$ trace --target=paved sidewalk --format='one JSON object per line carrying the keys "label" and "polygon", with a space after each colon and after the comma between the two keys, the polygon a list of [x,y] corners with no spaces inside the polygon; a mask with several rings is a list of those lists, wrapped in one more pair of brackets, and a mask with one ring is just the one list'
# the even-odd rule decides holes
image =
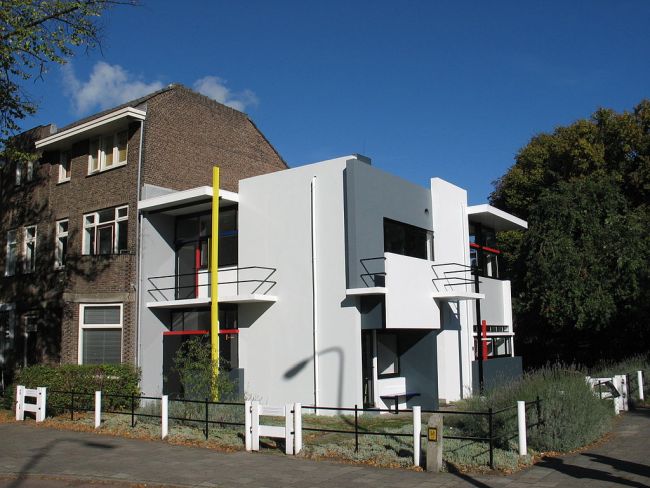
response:
{"label": "paved sidewalk", "polygon": [[29,423],[13,423],[0,425],[0,488],[11,488],[91,486],[126,487],[133,483],[148,486],[256,487],[298,486],[302,488],[392,486],[403,488],[464,487],[492,488],[501,487],[585,487],[594,488],[618,486],[650,487],[650,409],[624,414],[610,440],[602,445],[578,454],[546,460],[531,468],[511,476],[436,474],[313,461],[276,454],[222,453],[204,449],[169,445],[163,442],[145,441],[37,427]]}

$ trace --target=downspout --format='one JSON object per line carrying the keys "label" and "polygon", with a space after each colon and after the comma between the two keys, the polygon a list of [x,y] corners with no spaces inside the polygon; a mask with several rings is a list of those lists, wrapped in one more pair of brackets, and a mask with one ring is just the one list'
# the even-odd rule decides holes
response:
{"label": "downspout", "polygon": [[142,214],[137,210],[137,206],[141,198],[141,176],[143,157],[144,127],[144,120],[140,120],[140,134],[137,177],[137,198],[136,209],[138,217],[138,221],[136,229],[137,268],[136,275],[136,315],[137,319],[136,336],[136,364],[139,369],[141,366],[141,350],[142,346],[140,338],[141,336],[141,308],[140,304],[141,298],[141,290],[142,280],[141,276],[142,264],[142,241],[141,237],[142,229]]}
{"label": "downspout", "polygon": [[[313,175],[311,183],[311,254],[312,276],[312,311],[313,333],[313,361],[314,369],[313,373],[314,391],[314,406],[318,407],[319,401],[319,371],[318,348],[318,289],[317,262],[316,258],[317,252],[317,247],[316,214],[316,185],[317,177]],[[318,409],[314,411],[318,414]]]}

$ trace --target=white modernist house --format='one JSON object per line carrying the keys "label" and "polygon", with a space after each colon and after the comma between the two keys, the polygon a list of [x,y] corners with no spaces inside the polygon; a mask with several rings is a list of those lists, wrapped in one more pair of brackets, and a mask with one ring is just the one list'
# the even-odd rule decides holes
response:
{"label": "white modernist house", "polygon": [[[498,251],[490,244],[496,230],[526,229],[526,222],[487,205],[468,207],[466,191],[436,177],[426,189],[372,167],[368,158],[353,155],[241,180],[238,193],[219,192],[219,315],[220,355],[228,360],[241,388],[249,397],[276,404],[291,402],[322,406],[437,406],[439,399],[455,400],[470,394],[477,383],[477,334],[486,333],[483,376],[502,377],[522,371],[520,359],[514,356],[509,282],[498,280]],[[171,363],[175,351],[187,337],[210,334],[210,252],[213,188],[205,187],[176,192],[149,185],[139,206],[142,223],[140,275],[139,364],[142,369],[142,388],[147,394],[180,393]],[[477,329],[477,302],[486,325]],[[477,280],[471,270],[473,265],[479,276]]]}

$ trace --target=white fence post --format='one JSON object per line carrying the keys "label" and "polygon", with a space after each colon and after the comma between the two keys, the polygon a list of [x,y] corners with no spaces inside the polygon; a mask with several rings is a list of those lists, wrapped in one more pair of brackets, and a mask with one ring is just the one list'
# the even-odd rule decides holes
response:
{"label": "white fence post", "polygon": [[41,422],[45,420],[46,412],[46,400],[47,396],[46,391],[46,387],[37,387],[37,404],[36,421]]}
{"label": "white fence post", "polygon": [[25,386],[19,384],[16,389],[16,420],[24,420],[24,394]]}
{"label": "white fence post", "polygon": [[301,403],[294,403],[294,413],[293,417],[294,429],[294,454],[298,454],[302,449],[302,428]]}
{"label": "white fence post", "polygon": [[251,434],[252,440],[251,449],[254,451],[259,451],[259,411],[260,407],[258,401],[251,401]]}
{"label": "white fence post", "polygon": [[637,370],[637,378],[639,395],[639,399],[640,401],[644,401],[644,392],[643,375],[643,371],[639,370],[638,372]]}
{"label": "white fence post", "polygon": [[413,454],[413,458],[414,466],[420,466],[421,448],[421,406],[413,406],[413,447],[414,445]]}
{"label": "white fence post", "polygon": [[285,407],[285,454],[292,455],[294,454],[294,444],[293,425],[292,410],[293,406],[290,404],[286,404]]}
{"label": "white fence post", "polygon": [[101,396],[101,391],[95,391],[95,395],[94,416],[94,426],[96,429],[100,427],[101,423],[101,403],[102,401]]}
{"label": "white fence post", "polygon": [[164,439],[168,436],[168,395],[162,395],[161,400],[161,438]]}
{"label": "white fence post", "polygon": [[524,457],[527,453],[527,448],[526,425],[526,408],[525,401],[517,401],[518,434],[519,455]]}
{"label": "white fence post", "polygon": [[246,451],[252,451],[252,405],[250,400],[246,400],[244,408],[245,408],[245,413],[244,417],[245,419],[245,447]]}

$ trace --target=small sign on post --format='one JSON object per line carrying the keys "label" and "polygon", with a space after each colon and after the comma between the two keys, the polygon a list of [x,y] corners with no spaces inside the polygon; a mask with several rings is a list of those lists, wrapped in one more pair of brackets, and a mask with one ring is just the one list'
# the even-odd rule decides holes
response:
{"label": "small sign on post", "polygon": [[432,414],[429,419],[427,427],[427,446],[426,467],[427,471],[438,472],[442,469],[443,436],[443,418],[441,414]]}

